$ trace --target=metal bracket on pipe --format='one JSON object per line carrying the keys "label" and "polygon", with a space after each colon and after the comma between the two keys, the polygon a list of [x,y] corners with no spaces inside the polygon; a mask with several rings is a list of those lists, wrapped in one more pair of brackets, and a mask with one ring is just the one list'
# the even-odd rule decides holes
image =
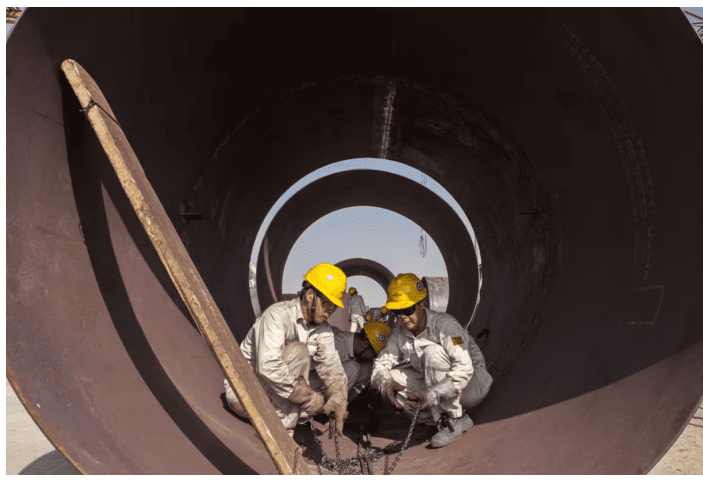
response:
{"label": "metal bracket on pipe", "polygon": [[430,277],[426,276],[421,279],[428,292],[430,308],[438,312],[446,312],[449,296],[449,288],[448,277]]}
{"label": "metal bracket on pipe", "polygon": [[[257,379],[253,371],[241,352],[237,343],[180,239],[144,172],[126,137],[98,86],[89,74],[75,61],[69,59],[62,62],[62,68],[103,147],[135,211],[169,275],[216,359],[250,417],[264,444],[280,473],[285,474],[310,474],[314,472],[303,459],[301,448],[290,438]],[[98,109],[88,107],[98,104]]]}

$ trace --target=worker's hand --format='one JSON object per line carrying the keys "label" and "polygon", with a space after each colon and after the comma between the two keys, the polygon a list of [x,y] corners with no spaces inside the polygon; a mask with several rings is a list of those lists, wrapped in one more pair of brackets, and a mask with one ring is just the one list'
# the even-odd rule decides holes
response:
{"label": "worker's hand", "polygon": [[334,413],[336,421],[336,427],[337,431],[341,436],[343,428],[343,425],[347,415],[347,395],[346,382],[338,382],[328,386],[329,398],[323,408],[324,413],[328,415],[328,416]]}
{"label": "worker's hand", "polygon": [[324,402],[324,398],[321,394],[317,392],[313,392],[310,398],[305,402],[301,406],[302,410],[304,411],[311,417],[319,412],[323,409]]}
{"label": "worker's hand", "polygon": [[439,404],[439,399],[436,393],[427,388],[426,389],[415,391],[411,391],[407,393],[407,403],[409,407],[416,411],[424,410],[430,408]]}
{"label": "worker's hand", "polygon": [[396,392],[401,391],[405,389],[405,387],[394,380],[392,380],[384,386],[382,394],[382,398],[385,404],[402,410],[402,406],[396,398]]}
{"label": "worker's hand", "polygon": [[347,416],[346,405],[342,405],[335,397],[331,397],[324,406],[323,409],[324,413],[330,416],[334,414],[336,421],[336,427],[337,433],[341,435],[343,430],[343,426]]}
{"label": "worker's hand", "polygon": [[311,416],[319,412],[322,408],[324,404],[324,397],[319,393],[312,390],[307,382],[302,377],[298,377],[293,384],[293,390],[288,399],[292,402],[301,405],[301,409],[303,410]]}

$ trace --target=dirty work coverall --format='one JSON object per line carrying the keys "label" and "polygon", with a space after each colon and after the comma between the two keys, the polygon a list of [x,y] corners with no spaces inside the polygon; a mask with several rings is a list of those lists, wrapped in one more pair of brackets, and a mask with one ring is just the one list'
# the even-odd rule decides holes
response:
{"label": "dirty work coverall", "polygon": [[350,297],[348,304],[350,315],[350,320],[351,324],[350,331],[355,332],[359,330],[362,330],[366,319],[365,318],[367,312],[363,297],[358,293]]}
{"label": "dirty work coverall", "polygon": [[[347,379],[335,346],[334,335],[328,323],[308,327],[303,317],[300,300],[296,299],[280,302],[270,306],[256,321],[240,346],[243,355],[249,361],[263,388],[278,414],[284,426],[291,434],[301,415],[301,406],[288,400],[294,388],[294,382],[300,375],[308,382],[310,369],[314,368],[321,382],[327,389],[338,385],[343,391],[347,391]],[[244,410],[226,378],[225,380],[226,397],[232,409],[239,413]]]}
{"label": "dirty work coverall", "polygon": [[441,401],[438,405],[420,413],[418,420],[428,424],[435,424],[444,412],[454,419],[463,416],[463,410],[476,406],[485,398],[493,381],[487,370],[484,358],[479,348],[473,339],[454,317],[449,314],[426,309],[427,325],[425,331],[416,338],[401,322],[396,322],[388,344],[375,361],[371,381],[373,387],[382,393],[384,385],[392,379],[407,388],[399,392],[396,397],[408,414],[413,414],[406,402],[408,391],[424,390],[426,386],[431,389],[448,376],[457,394],[452,397]]}
{"label": "dirty work coverall", "polygon": [[[336,350],[340,358],[348,383],[348,402],[351,402],[370,382],[373,365],[373,361],[359,361],[355,358],[353,349],[354,333],[349,331],[342,330],[332,326]],[[324,385],[315,371],[311,371],[309,378],[309,383],[312,388],[320,393],[324,393]]]}

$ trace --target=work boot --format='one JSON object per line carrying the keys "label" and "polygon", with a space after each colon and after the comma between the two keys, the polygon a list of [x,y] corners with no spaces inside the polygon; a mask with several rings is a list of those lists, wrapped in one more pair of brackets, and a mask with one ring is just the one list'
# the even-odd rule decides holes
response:
{"label": "work boot", "polygon": [[430,447],[437,448],[443,447],[451,443],[461,436],[463,432],[473,426],[473,422],[468,415],[465,413],[461,418],[450,418],[447,414],[443,414],[438,424],[438,432],[431,438]]}

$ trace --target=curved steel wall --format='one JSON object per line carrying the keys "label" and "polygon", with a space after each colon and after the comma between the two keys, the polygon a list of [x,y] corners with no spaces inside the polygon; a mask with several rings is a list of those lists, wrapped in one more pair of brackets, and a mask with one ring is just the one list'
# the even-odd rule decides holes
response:
{"label": "curved steel wall", "polygon": [[[484,404],[472,415],[477,425],[457,442],[437,452],[413,445],[395,472],[401,473],[643,473],[669,448],[701,401],[703,379],[702,164],[703,47],[679,9],[531,10],[212,10],[206,22],[194,23],[188,10],[27,9],[7,42],[7,375],[22,401],[52,442],[85,473],[276,473],[251,427],[236,420],[221,406],[222,376],[153,251],[58,67],[66,57],[79,61],[100,85],[156,191],[237,338],[254,322],[248,287],[250,251],[261,222],[279,196],[301,177],[327,164],[351,158],[380,157],[409,164],[443,184],[472,221],[483,260],[481,302],[470,332],[491,331],[480,341],[496,383]],[[464,288],[473,307],[471,276],[461,277],[465,240],[451,230],[439,239],[445,217],[437,217],[433,239],[440,244],[453,288],[448,311],[464,322],[467,313],[454,294]],[[303,208],[280,224],[276,240],[292,246],[300,228],[319,217]],[[429,219],[431,200],[397,193],[402,208]],[[362,203],[363,187],[329,208]],[[205,218],[186,221],[179,216],[183,205]],[[282,272],[288,246],[269,260]],[[316,182],[300,195],[324,192],[324,183]]]}

